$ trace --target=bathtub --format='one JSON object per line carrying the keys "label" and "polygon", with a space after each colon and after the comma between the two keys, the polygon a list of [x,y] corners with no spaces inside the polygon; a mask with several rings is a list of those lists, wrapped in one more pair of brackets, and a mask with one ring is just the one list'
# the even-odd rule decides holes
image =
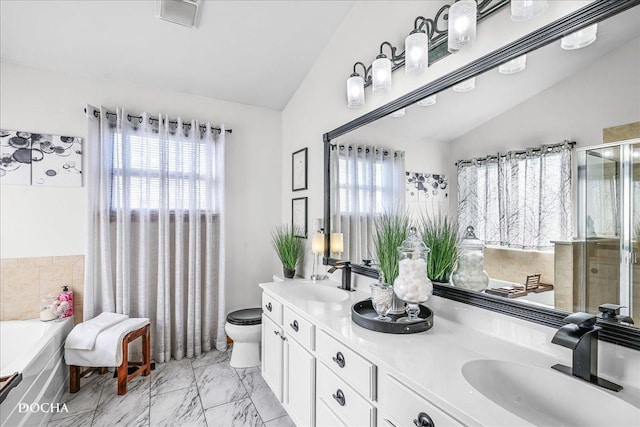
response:
{"label": "bathtub", "polygon": [[[64,341],[74,325],[73,317],[44,323],[38,319],[0,322],[0,375],[5,376],[17,372],[22,373],[22,381],[10,391],[7,397],[0,405],[0,426],[37,426],[46,425],[54,410],[50,405],[39,405],[59,402],[64,391],[68,377],[68,369],[64,361]],[[25,404],[29,404],[34,411],[27,410]]]}
{"label": "bathtub", "polygon": [[[544,305],[553,308],[555,307],[554,294],[554,290],[551,290],[543,292],[537,293],[530,292],[526,296],[518,297],[511,300],[515,301],[525,301],[536,304]],[[488,286],[490,288],[497,288],[507,286],[513,286],[517,283],[490,278]]]}

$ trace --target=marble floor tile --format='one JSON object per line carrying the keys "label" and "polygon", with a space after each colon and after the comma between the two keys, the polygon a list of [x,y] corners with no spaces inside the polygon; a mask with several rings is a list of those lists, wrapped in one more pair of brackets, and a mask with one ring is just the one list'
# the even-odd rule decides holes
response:
{"label": "marble floor tile", "polygon": [[241,380],[242,379],[248,374],[257,372],[259,373],[260,371],[258,367],[253,367],[249,368],[235,368],[236,371]]}
{"label": "marble floor tile", "polygon": [[230,367],[229,362],[225,362],[194,369],[194,373],[197,379],[197,383],[203,407],[206,409],[211,407],[238,400],[247,397],[247,392],[240,379],[234,369]]}
{"label": "marble floor tile", "polygon": [[129,383],[126,394],[122,396],[117,394],[117,378],[106,379],[92,425],[100,427],[127,426],[145,427],[149,426],[150,392],[150,382],[149,377],[138,377]]}
{"label": "marble floor tile", "polygon": [[195,368],[228,361],[230,359],[232,346],[230,346],[224,351],[219,351],[214,349],[205,353],[203,353],[197,357],[191,359],[192,367]]}
{"label": "marble floor tile", "polygon": [[94,415],[94,411],[72,415],[68,417],[54,419],[52,418],[47,425],[47,427],[91,427],[93,421]]}
{"label": "marble floor tile", "polygon": [[205,414],[208,426],[213,427],[262,427],[263,423],[257,411],[249,397],[244,399],[221,405],[212,407],[205,410]]}
{"label": "marble floor tile", "polygon": [[288,415],[283,417],[282,417],[269,421],[265,423],[265,427],[296,427],[296,426]]}
{"label": "marble floor tile", "polygon": [[67,390],[61,398],[60,403],[65,403],[68,412],[55,412],[51,419],[56,420],[62,418],[73,417],[83,413],[91,412],[91,419],[97,406],[105,380],[109,374],[100,375],[95,372],[87,377],[81,378],[80,389],[78,392],[72,394]]}
{"label": "marble floor tile", "polygon": [[166,363],[160,364],[156,364],[156,369],[151,372],[152,389],[151,393],[154,395],[191,387],[195,387],[195,379],[190,359],[184,358],[179,361],[172,360]]}
{"label": "marble floor tile", "polygon": [[207,427],[204,413],[198,392],[197,387],[191,387],[161,394],[157,394],[151,397],[150,416],[150,427],[171,427],[175,426],[188,427]]}
{"label": "marble floor tile", "polygon": [[286,412],[278,400],[264,380],[260,372],[254,372],[246,375],[242,380],[242,382],[261,417],[265,422],[281,417],[287,414]]}

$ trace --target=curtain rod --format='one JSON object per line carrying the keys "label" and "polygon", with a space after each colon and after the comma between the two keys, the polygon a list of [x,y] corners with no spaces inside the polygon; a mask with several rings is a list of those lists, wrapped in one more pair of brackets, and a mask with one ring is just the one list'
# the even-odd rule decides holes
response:
{"label": "curtain rod", "polygon": [[[134,116],[127,113],[127,120],[130,121],[134,118],[138,119],[139,123],[142,123],[143,117],[141,116]],[[160,120],[149,116],[149,124],[153,124],[154,121],[158,122]],[[94,117],[99,118],[99,113],[96,109],[93,112]],[[200,130],[205,131],[206,129],[206,125],[200,125]],[[225,129],[225,133],[232,134],[232,129]],[[109,115],[117,115],[114,113],[106,111],[107,119]],[[187,125],[191,129],[191,123],[183,123],[183,127]],[[213,130],[221,131],[221,128],[217,127],[212,127]],[[170,124],[177,125],[177,121],[169,121]],[[86,107],[84,109],[85,115],[87,112]]]}
{"label": "curtain rod", "polygon": [[500,153],[493,155],[489,155],[468,160],[461,160],[454,163],[455,166],[462,165],[471,164],[472,160],[483,161],[494,160],[500,158],[505,158],[509,155],[516,155],[525,154],[530,151],[537,152],[543,151],[543,148],[551,149],[566,145],[573,147],[577,144],[575,141],[565,140],[561,143],[546,145],[539,147],[531,148],[524,150],[518,150],[510,151],[505,154]]}

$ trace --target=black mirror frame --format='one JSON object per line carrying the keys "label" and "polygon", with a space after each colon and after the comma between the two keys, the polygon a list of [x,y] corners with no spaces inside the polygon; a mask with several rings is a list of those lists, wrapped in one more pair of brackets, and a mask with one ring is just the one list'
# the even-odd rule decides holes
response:
{"label": "black mirror frame", "polygon": [[[325,249],[323,265],[335,265],[339,260],[332,258],[329,251],[330,245],[331,218],[330,205],[330,161],[331,141],[345,134],[386,116],[396,110],[410,106],[420,100],[449,88],[460,82],[479,75],[501,64],[553,42],[577,30],[608,18],[640,4],[640,0],[596,0],[582,8],[543,27],[454,71],[447,74],[323,135],[324,147],[324,189]],[[465,290],[445,285],[434,284],[434,295],[471,305],[554,328],[558,328],[566,323],[562,320],[570,313],[564,311],[541,307],[490,295]],[[602,328],[598,339],[640,351],[640,329],[600,319],[597,324]],[[377,278],[376,269],[363,265],[351,263],[351,272],[373,278]]]}

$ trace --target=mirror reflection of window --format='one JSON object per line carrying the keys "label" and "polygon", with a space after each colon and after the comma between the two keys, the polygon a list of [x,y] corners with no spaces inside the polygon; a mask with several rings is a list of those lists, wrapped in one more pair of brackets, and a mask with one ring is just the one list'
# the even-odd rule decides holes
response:
{"label": "mirror reflection of window", "polygon": [[371,259],[374,252],[372,236],[376,217],[385,212],[404,207],[405,185],[404,187],[405,169],[404,152],[366,144],[338,144],[333,147],[331,154],[333,181],[331,198],[333,205],[332,232],[342,232],[344,237],[344,259],[356,260]]}
{"label": "mirror reflection of window", "polygon": [[543,146],[536,148],[462,161],[458,162],[458,220],[461,227],[473,226],[477,237],[486,244],[529,250],[553,250],[553,241],[569,239],[572,233],[571,218],[571,162],[572,144],[566,142],[560,144]]}

